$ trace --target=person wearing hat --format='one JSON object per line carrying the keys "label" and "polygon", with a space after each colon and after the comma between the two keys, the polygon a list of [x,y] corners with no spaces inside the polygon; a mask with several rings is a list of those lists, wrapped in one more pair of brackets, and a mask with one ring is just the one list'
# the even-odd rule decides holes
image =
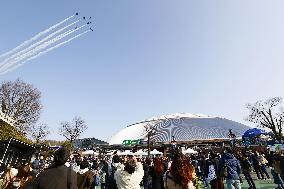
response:
{"label": "person wearing hat", "polygon": [[58,149],[54,154],[54,160],[52,166],[41,173],[40,173],[35,182],[36,188],[39,189],[77,189],[77,175],[72,169],[65,166],[65,164],[69,158],[70,157],[70,153],[67,149],[62,147],[62,148]]}

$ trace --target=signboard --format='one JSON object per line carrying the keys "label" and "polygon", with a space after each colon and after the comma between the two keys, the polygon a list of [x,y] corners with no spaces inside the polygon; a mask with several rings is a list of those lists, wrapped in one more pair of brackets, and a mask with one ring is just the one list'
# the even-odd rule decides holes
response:
{"label": "signboard", "polygon": [[142,144],[142,139],[137,139],[139,140],[124,140],[122,144],[126,146],[138,145]]}

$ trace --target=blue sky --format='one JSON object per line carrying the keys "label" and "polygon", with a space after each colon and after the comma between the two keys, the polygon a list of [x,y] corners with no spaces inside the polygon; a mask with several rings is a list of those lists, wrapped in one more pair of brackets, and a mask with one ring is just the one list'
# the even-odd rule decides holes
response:
{"label": "blue sky", "polygon": [[217,1],[208,0],[201,1],[181,0],[177,1],[163,0],[106,0],[102,1],[94,0],[74,1],[76,0],[22,1],[10,0],[0,2],[1,29],[0,34],[0,52],[4,52],[14,47],[28,38],[76,12],[94,18],[95,26],[95,31],[63,47],[30,62],[16,70],[0,77],[1,80],[13,80],[19,77],[25,81],[34,84],[42,93],[42,102],[44,107],[40,122],[46,122],[52,130],[51,139],[64,139],[56,133],[61,121],[67,121],[78,115],[85,119],[89,127],[88,131],[84,133],[82,137],[94,137],[105,140],[122,128],[130,124],[150,117],[179,112],[199,113],[220,116],[250,125],[244,119],[248,113],[245,107],[246,103],[277,96],[284,96],[284,90],[282,82],[284,78],[283,69],[284,55],[283,51],[284,33],[283,21],[284,13],[282,9],[284,1],[264,1],[260,0],[250,1]]}

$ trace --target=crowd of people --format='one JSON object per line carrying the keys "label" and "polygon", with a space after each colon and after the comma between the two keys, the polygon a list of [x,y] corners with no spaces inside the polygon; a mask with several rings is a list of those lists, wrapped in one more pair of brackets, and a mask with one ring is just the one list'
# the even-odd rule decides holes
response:
{"label": "crowd of people", "polygon": [[7,166],[1,177],[1,189],[94,189],[96,188],[107,189],[198,189],[202,184],[204,188],[218,189],[236,189],[242,189],[242,183],[246,181],[251,189],[256,189],[254,175],[259,179],[274,182],[277,189],[284,189],[283,179],[284,175],[284,157],[279,153],[260,153],[256,151],[241,150],[234,150],[234,148],[225,148],[223,152],[219,154],[213,151],[206,153],[201,151],[196,155],[185,156],[178,148],[172,152],[168,157],[164,156],[158,156],[149,158],[130,156],[121,157],[114,153],[111,157],[103,156],[99,158],[89,157],[74,156],[65,148],[59,148],[54,154],[52,161],[46,160],[42,157],[33,161],[32,163],[28,163],[14,167]]}

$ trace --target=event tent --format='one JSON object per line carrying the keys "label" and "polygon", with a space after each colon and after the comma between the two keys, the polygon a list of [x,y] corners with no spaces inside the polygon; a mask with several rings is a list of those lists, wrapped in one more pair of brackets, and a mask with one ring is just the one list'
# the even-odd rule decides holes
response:
{"label": "event tent", "polygon": [[123,152],[118,152],[117,155],[120,156],[133,155],[134,155],[133,152],[129,151],[131,150],[127,150]]}
{"label": "event tent", "polygon": [[141,149],[139,150],[132,155],[143,156],[147,156],[148,155],[147,152],[145,152]]}
{"label": "event tent", "polygon": [[255,137],[260,135],[264,135],[268,133],[264,130],[256,128],[253,128],[248,130],[243,134],[243,137]]}
{"label": "event tent", "polygon": [[152,155],[163,155],[163,153],[155,149],[149,153]]}
{"label": "event tent", "polygon": [[99,153],[92,150],[86,150],[88,151],[83,151],[82,154],[84,156],[90,155],[97,156],[99,155]]}
{"label": "event tent", "polygon": [[186,149],[188,150],[183,151],[184,154],[197,154],[198,152],[190,148]]}

